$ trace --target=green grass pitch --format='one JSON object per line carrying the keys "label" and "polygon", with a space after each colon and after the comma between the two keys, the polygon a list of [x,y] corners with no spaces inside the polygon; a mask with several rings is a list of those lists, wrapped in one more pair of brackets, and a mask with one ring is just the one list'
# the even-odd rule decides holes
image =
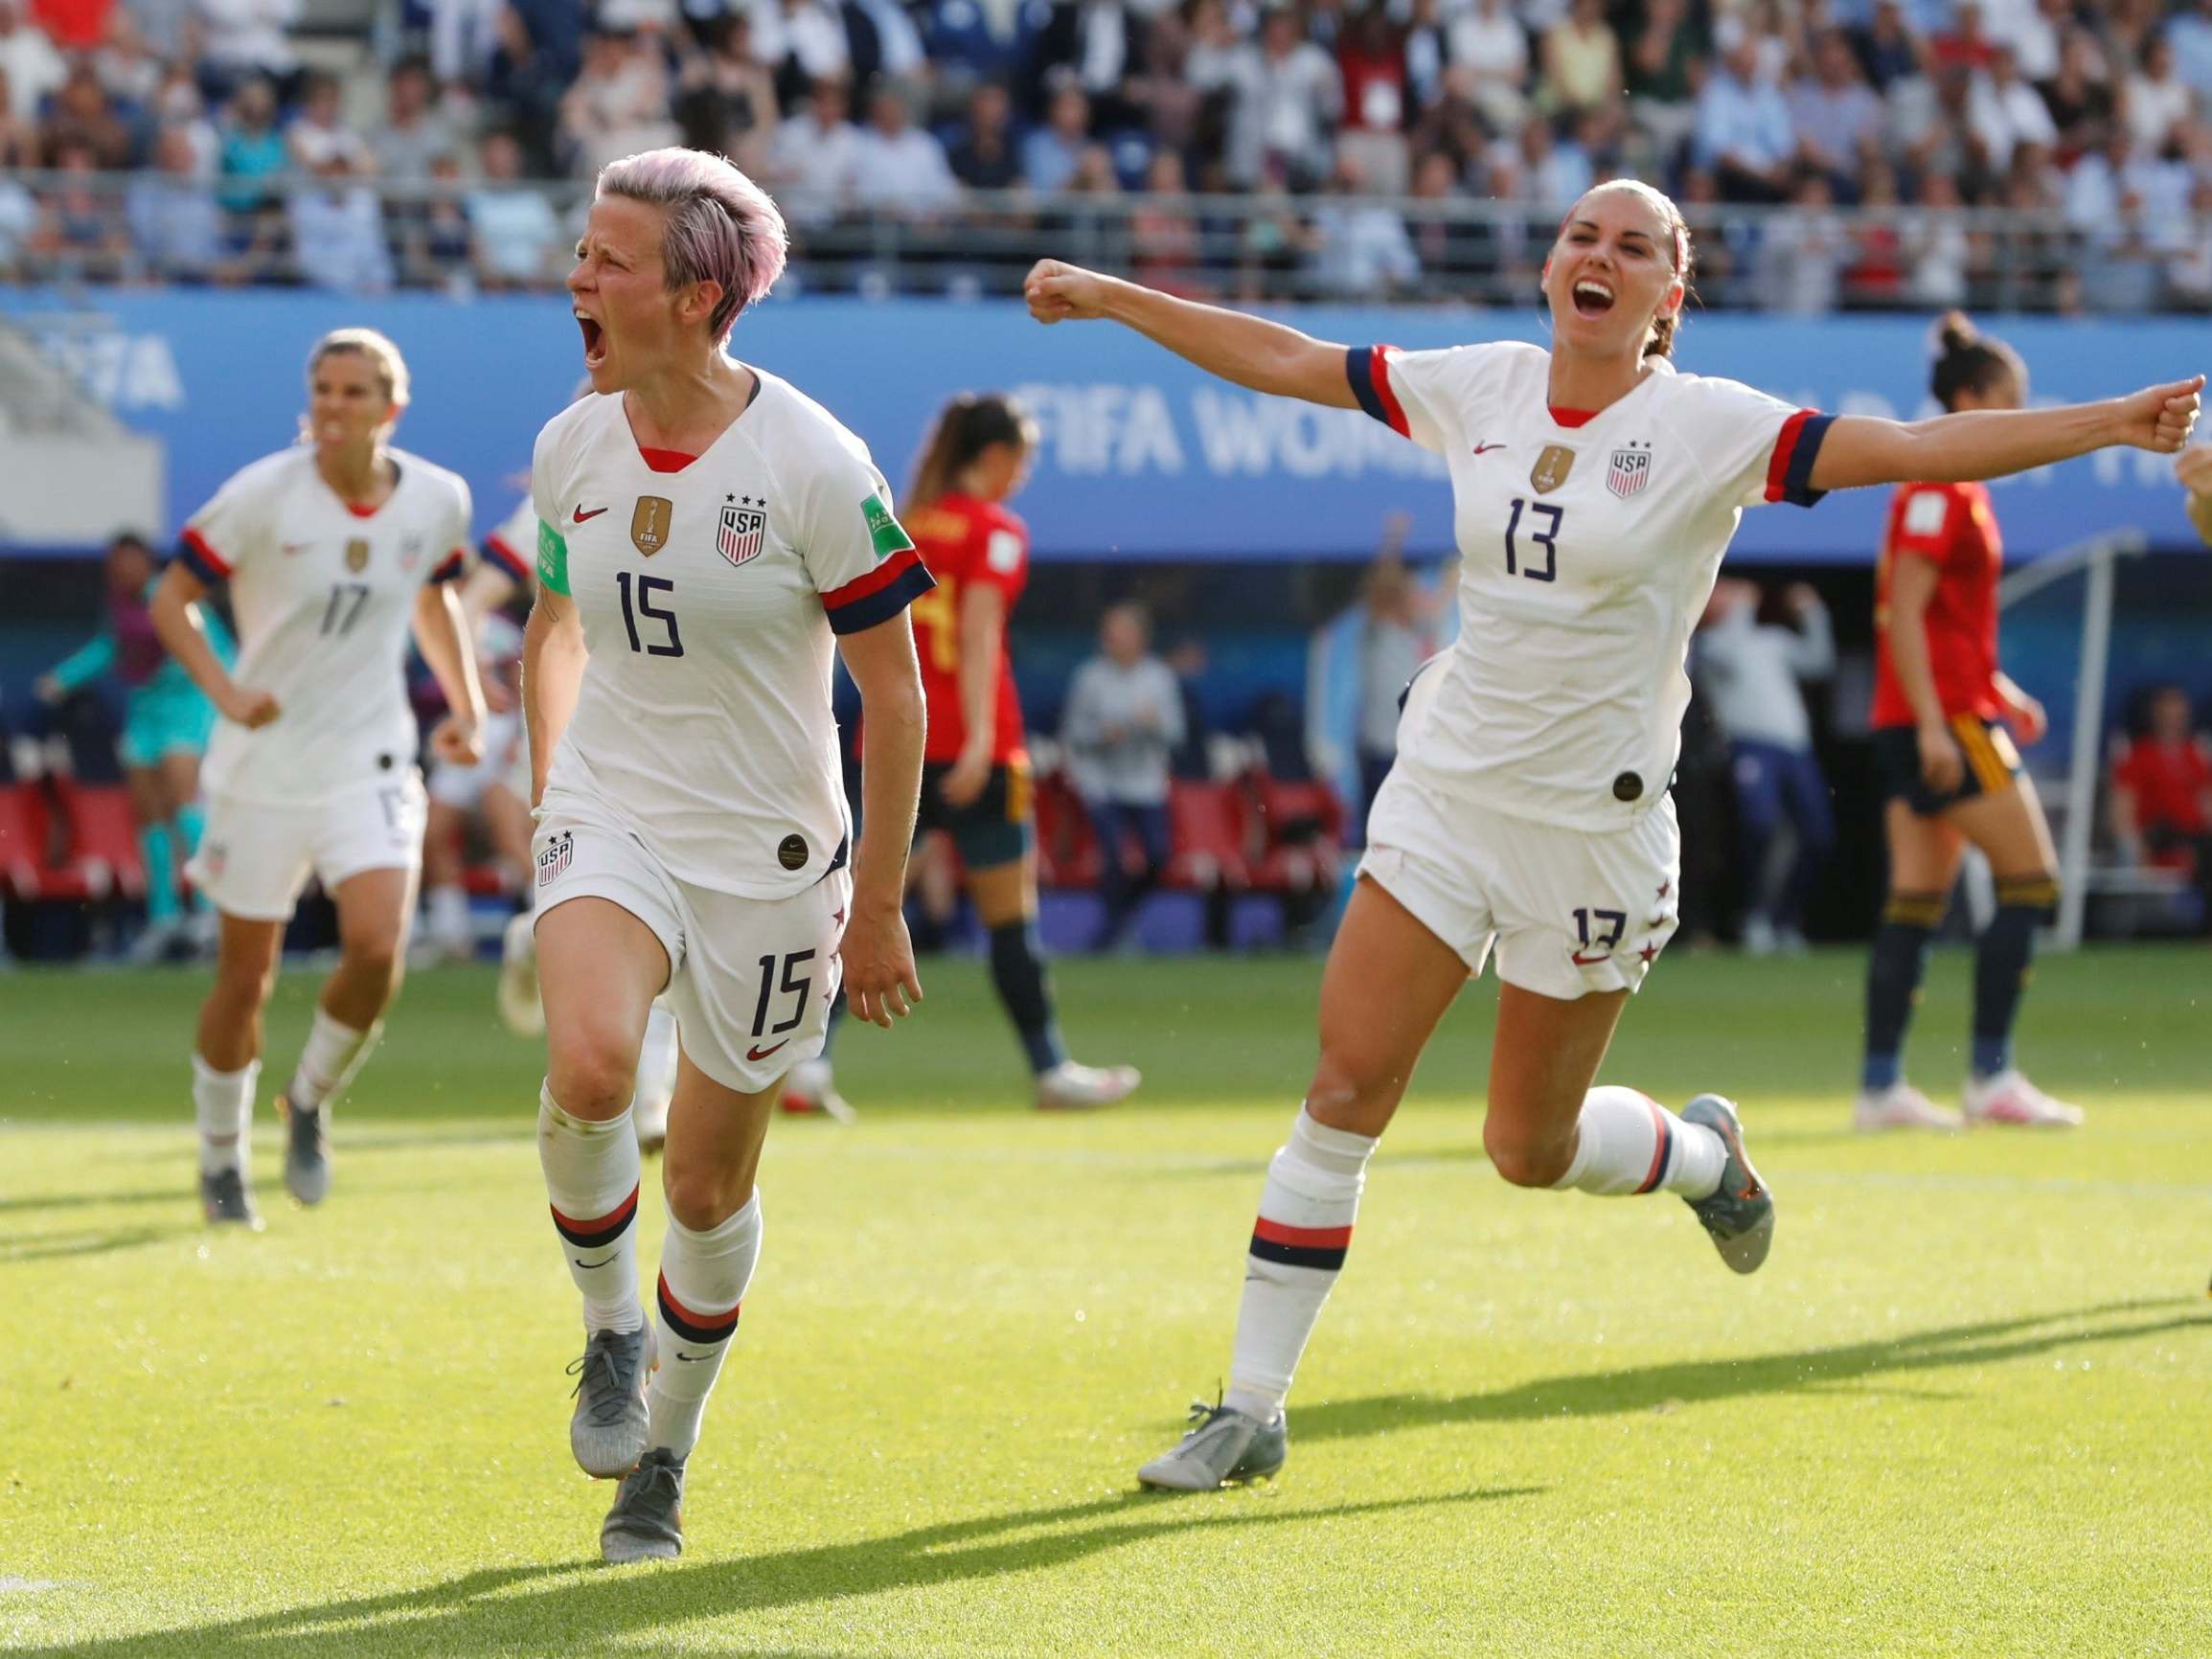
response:
{"label": "green grass pitch", "polygon": [[[2091,1109],[2079,1134],[1861,1140],[1847,1130],[1861,959],[1841,953],[1785,963],[1672,956],[1630,1010],[1605,1075],[1677,1102],[1703,1086],[1736,1093],[1782,1209],[1773,1260],[1751,1281],[1727,1274],[1680,1203],[1514,1192],[1482,1167],[1478,1117],[1493,997],[1476,987],[1430,1055],[1373,1172],[1352,1261],[1299,1379],[1288,1468],[1273,1485],[1192,1498],[1139,1494],[1131,1474],[1221,1375],[1260,1175],[1311,1065],[1313,961],[1063,962],[1058,977],[1078,1052],[1145,1066],[1140,1102],[1094,1120],[1039,1118],[975,963],[926,963],[926,1009],[897,1034],[849,1031],[840,1061],[860,1125],[779,1121],[764,1163],[765,1255],[692,1470],[684,1559],[615,1573],[595,1559],[607,1497],[570,1464],[564,1431],[577,1310],[545,1214],[531,1133],[539,1058],[494,1024],[486,972],[419,974],[337,1125],[337,1187],[317,1213],[285,1202],[265,1108],[255,1159],[266,1234],[209,1236],[195,1218],[185,1063],[198,976],[16,973],[0,993],[0,1647],[76,1656],[605,1654],[955,1655],[2212,1654],[2212,958],[2146,948],[2047,961],[2032,989],[2022,1056],[2039,1079]],[[1959,1076],[1967,960],[1939,956],[1912,1057],[1915,1077],[1948,1094]],[[294,1055],[313,980],[288,971],[272,1020],[273,1074]],[[662,1212],[650,1196],[642,1237],[650,1263]]]}

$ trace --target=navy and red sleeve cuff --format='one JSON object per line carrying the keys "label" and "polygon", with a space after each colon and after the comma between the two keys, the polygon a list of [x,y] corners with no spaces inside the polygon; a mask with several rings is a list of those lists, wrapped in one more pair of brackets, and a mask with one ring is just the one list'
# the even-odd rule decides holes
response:
{"label": "navy and red sleeve cuff", "polygon": [[1397,349],[1387,344],[1348,349],[1346,359],[1347,378],[1360,409],[1402,437],[1412,437],[1402,402],[1390,381],[1389,357]]}
{"label": "navy and red sleeve cuff", "polygon": [[182,532],[177,557],[204,585],[212,586],[228,580],[232,573],[232,567],[195,529],[188,527]]}
{"label": "navy and red sleeve cuff", "polygon": [[448,583],[458,580],[465,574],[467,562],[466,550],[456,547],[432,571],[427,580],[430,585],[439,585]]}
{"label": "navy and red sleeve cuff", "polygon": [[1811,488],[1811,472],[1834,416],[1808,409],[1793,414],[1784,422],[1770,457],[1765,497],[1767,503],[1787,502],[1810,509],[1828,492]]}
{"label": "navy and red sleeve cuff", "polygon": [[530,574],[530,566],[498,533],[494,533],[483,542],[483,554],[490,562],[518,585],[527,583]]}
{"label": "navy and red sleeve cuff", "polygon": [[937,584],[916,550],[909,546],[886,557],[872,570],[853,581],[820,596],[833,633],[843,635],[863,631],[895,616]]}

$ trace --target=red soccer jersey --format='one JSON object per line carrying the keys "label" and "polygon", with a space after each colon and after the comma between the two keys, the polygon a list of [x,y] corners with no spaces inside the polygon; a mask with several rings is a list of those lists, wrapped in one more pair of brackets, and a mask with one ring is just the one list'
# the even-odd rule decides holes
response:
{"label": "red soccer jersey", "polygon": [[[958,759],[967,734],[959,689],[960,610],[966,592],[976,583],[997,588],[1004,595],[1004,615],[1009,620],[1025,586],[1029,565],[1029,537],[1024,522],[1002,506],[961,495],[947,495],[909,514],[903,521],[938,586],[910,608],[926,700],[926,761],[950,762]],[[1024,734],[1006,637],[1006,623],[1001,622],[995,723],[991,753],[993,764],[1002,764],[1024,754]]]}
{"label": "red soccer jersey", "polygon": [[2114,781],[2134,795],[2138,825],[2145,830],[2162,829],[2194,835],[2212,830],[2202,809],[2204,793],[2212,787],[2212,754],[2201,739],[2171,746],[2147,736],[2132,741],[2114,771]]}
{"label": "red soccer jersey", "polygon": [[1877,660],[1871,720],[1876,728],[1914,725],[1917,717],[1896,675],[1887,632],[1890,583],[1900,557],[1931,559],[1939,571],[1938,582],[1924,616],[1933,677],[1944,715],[1997,718],[2003,707],[1994,688],[1997,668],[1997,587],[2002,566],[2002,542],[1985,485],[1971,483],[1900,485],[1893,498],[1877,572]]}

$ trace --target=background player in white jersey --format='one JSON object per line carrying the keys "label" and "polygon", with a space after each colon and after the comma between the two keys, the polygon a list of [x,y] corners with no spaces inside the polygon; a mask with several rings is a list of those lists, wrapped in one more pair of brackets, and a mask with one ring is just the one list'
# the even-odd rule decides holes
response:
{"label": "background player in white jersey", "polygon": [[[840,979],[857,1015],[887,1027],[921,994],[900,905],[921,777],[924,701],[906,606],[932,585],[861,443],[787,382],[730,359],[722,347],[733,322],[782,272],[787,233],[773,202],[723,158],[663,148],[605,168],[569,283],[596,396],[547,424],[533,459],[540,589],[526,638],[524,693],[538,795],[536,941],[549,1051],[537,1136],[553,1216],[588,1330],[570,1441],[585,1471],[623,1482],[601,1534],[604,1556],[624,1561],[680,1554],[683,1470],[759,1254],[762,1211],[753,1186],[766,1123],[790,1065],[816,1053]],[[680,1026],[681,1057],[662,1174],[669,1213],[652,1325],[640,1303],[635,1238],[640,1158],[627,1117],[649,1010],[664,989]],[[841,787],[830,677],[839,649],[861,694],[868,735],[857,859]]]}
{"label": "background player in white jersey", "polygon": [[1671,200],[1625,180],[1593,189],[1570,212],[1543,269],[1554,349],[1506,343],[1416,352],[1326,345],[1291,330],[1045,261],[1028,277],[1027,299],[1039,321],[1108,316],[1233,382],[1331,407],[1359,408],[1448,461],[1463,569],[1460,639],[1414,679],[1394,770],[1377,800],[1359,882],[1328,961],[1320,998],[1321,1058],[1288,1144],[1274,1156],[1253,1233],[1228,1393],[1175,1447],[1139,1471],[1145,1484],[1188,1489],[1273,1473],[1288,1453],[1284,1404],[1297,1361],[1344,1259],[1368,1160],[1435,1025],[1495,945],[1501,983],[1483,1139],[1494,1169],[1512,1184],[1609,1194],[1673,1191],[1687,1199],[1731,1268],[1751,1272],[1769,1248],[1773,1202],[1747,1157],[1733,1103],[1702,1094],[1678,1116],[1630,1088],[1591,1086],[1622,1008],[1674,931],[1679,848],[1668,788],[1688,693],[1685,647],[1744,507],[1911,478],[1977,478],[2009,473],[2115,443],[2176,451],[2195,420],[2201,376],[2105,403],[2030,412],[1973,412],[1911,423],[1800,411],[1735,382],[1677,375],[1667,361],[1690,270],[1689,233]]}
{"label": "background player in white jersey", "polygon": [[[310,352],[305,443],[244,467],[192,517],[151,605],[162,641],[220,711],[203,774],[209,817],[191,873],[221,916],[216,982],[200,1014],[194,1063],[203,1205],[210,1220],[259,1224],[243,1168],[267,1002],[292,906],[311,872],[337,904],[341,958],[321,992],[308,1037],[278,1105],[288,1123],[285,1185],[301,1203],[318,1203],[329,1188],[326,1110],[367,1059],[400,979],[421,856],[424,800],[403,672],[410,626],[453,712],[432,735],[438,755],[463,763],[478,758],[485,706],[460,605],[449,584],[466,564],[471,499],[462,479],[387,443],[408,398],[407,371],[396,345],[368,329],[329,333]],[[208,647],[196,602],[227,581],[241,651],[232,672]]]}

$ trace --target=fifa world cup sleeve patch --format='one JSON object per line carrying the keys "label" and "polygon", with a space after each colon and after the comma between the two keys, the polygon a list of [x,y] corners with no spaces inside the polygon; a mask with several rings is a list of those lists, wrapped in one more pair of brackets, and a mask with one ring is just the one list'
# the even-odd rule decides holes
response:
{"label": "fifa world cup sleeve patch", "polygon": [[567,598],[570,593],[567,566],[567,551],[564,539],[548,524],[541,520],[538,528],[537,571],[539,581],[546,590]]}
{"label": "fifa world cup sleeve patch", "polygon": [[914,548],[914,544],[882,499],[880,493],[871,493],[862,504],[862,514],[878,559]]}

